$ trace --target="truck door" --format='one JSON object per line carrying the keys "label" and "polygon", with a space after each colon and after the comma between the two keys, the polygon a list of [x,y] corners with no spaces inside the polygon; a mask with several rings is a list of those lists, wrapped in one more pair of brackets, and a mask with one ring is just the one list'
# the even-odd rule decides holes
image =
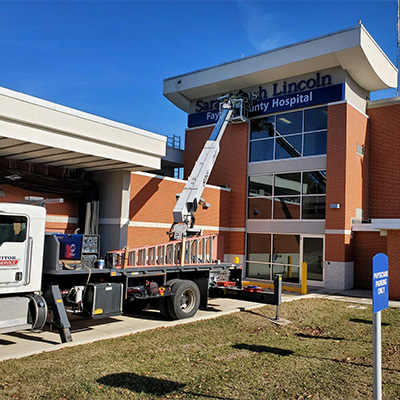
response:
{"label": "truck door", "polygon": [[30,257],[31,245],[28,233],[28,217],[21,215],[0,215],[0,287],[13,287],[27,285],[30,280]]}

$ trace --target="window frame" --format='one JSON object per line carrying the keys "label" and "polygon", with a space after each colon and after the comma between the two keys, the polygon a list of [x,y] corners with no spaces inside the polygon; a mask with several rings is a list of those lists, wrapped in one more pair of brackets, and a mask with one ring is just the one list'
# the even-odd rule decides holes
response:
{"label": "window frame", "polygon": [[[323,109],[328,110],[327,105],[318,105],[318,106],[302,109],[300,110],[286,111],[279,113],[266,115],[251,119],[249,125],[249,147],[248,162],[251,163],[268,162],[286,160],[297,158],[312,157],[325,156],[327,152],[305,156],[304,153],[305,139],[305,135],[313,133],[325,133],[327,136],[327,125],[325,129],[320,129],[305,131],[305,113],[310,110]],[[278,136],[277,133],[277,120],[279,116],[292,113],[296,113],[298,112],[302,112],[301,132],[292,133]],[[297,135],[301,135],[301,155],[294,157],[289,157],[277,158],[276,154],[279,143],[277,139],[284,138],[289,138]],[[268,118],[274,118],[273,125],[274,123],[274,133],[273,137],[267,137],[263,138],[251,139],[252,127],[252,122],[261,119],[265,119]],[[260,142],[267,140],[273,141],[273,145],[272,158],[252,161],[251,158],[251,148],[253,143]]]}
{"label": "window frame", "polygon": [[[325,189],[325,193],[313,193],[305,194],[303,186],[304,180],[304,175],[310,173],[323,173],[326,180],[326,170],[305,170],[301,171],[297,171],[285,172],[285,174],[289,174],[300,173],[300,190],[299,194],[287,195],[275,195],[275,176],[280,175],[284,173],[267,173],[248,176],[247,195],[247,220],[257,220],[257,218],[252,218],[251,216],[250,201],[258,198],[270,200],[271,206],[271,218],[261,218],[258,220],[266,220],[285,221],[290,220],[311,221],[315,220],[322,221],[326,219],[326,187]],[[284,219],[280,218],[274,218],[275,212],[275,200],[280,198],[300,198],[299,209],[300,207],[300,218],[288,218]],[[325,214],[324,218],[303,218],[303,198],[309,198],[311,197],[319,197],[325,199]],[[250,178],[258,176],[272,176],[272,191],[270,196],[254,195],[254,194],[250,196]],[[269,214],[268,210],[267,214]]]}

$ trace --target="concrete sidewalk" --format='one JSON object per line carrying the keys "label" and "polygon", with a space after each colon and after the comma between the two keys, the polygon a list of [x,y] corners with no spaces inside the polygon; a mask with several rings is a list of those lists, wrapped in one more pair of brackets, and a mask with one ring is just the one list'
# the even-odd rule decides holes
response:
{"label": "concrete sidewalk", "polygon": [[[226,298],[213,298],[209,300],[208,310],[199,310],[195,317],[189,319],[174,321],[166,321],[157,310],[147,310],[139,314],[132,314],[96,320],[70,315],[70,320],[72,327],[71,331],[73,342],[61,344],[58,331],[45,330],[41,332],[24,331],[0,335],[0,362],[9,359],[18,358],[49,351],[54,351],[59,349],[127,335],[147,330],[184,324],[205,319],[209,319],[239,311],[241,309],[253,309],[264,306],[264,304],[250,302]],[[336,292],[310,288],[310,293],[306,295],[286,292],[282,295],[282,301],[287,302],[307,298],[319,298],[365,305],[372,305],[371,292],[353,290],[341,292]],[[390,301],[389,306],[395,308],[400,308],[400,302]],[[271,306],[271,318],[275,317],[275,307]]]}
{"label": "concrete sidewalk", "polygon": [[[252,309],[264,306],[263,304],[226,298],[210,298],[207,310],[199,310],[193,318],[175,321],[166,321],[162,316],[159,311],[150,309],[138,314],[129,314],[121,316],[95,320],[74,315],[69,315],[72,328],[71,333],[73,341],[69,343],[61,343],[58,331],[49,331],[48,328],[40,332],[23,331],[6,334],[0,334],[0,361],[15,358],[19,358],[48,351],[52,351],[67,347],[90,343],[100,340],[114,338],[152,329],[163,327],[168,327],[216,317],[239,311],[241,308]],[[271,317],[275,317],[275,306],[271,306]],[[299,297],[288,295],[287,300],[291,297]]]}

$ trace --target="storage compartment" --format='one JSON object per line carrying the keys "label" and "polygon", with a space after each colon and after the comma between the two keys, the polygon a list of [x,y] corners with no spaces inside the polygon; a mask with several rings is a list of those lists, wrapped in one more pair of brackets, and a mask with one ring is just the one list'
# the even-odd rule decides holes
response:
{"label": "storage compartment", "polygon": [[82,240],[82,235],[78,234],[55,234],[60,243],[60,251],[59,258],[66,260],[81,260]]}
{"label": "storage compartment", "polygon": [[87,286],[85,296],[83,301],[84,311],[94,318],[103,318],[122,314],[123,298],[123,287],[122,283],[101,283],[97,284],[90,284]]}

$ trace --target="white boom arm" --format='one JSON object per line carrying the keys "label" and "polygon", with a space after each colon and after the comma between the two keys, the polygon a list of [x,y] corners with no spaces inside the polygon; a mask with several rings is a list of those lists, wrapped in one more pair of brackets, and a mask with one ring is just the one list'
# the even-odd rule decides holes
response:
{"label": "white boom arm", "polygon": [[245,99],[239,96],[228,95],[223,98],[224,102],[222,102],[220,115],[211,135],[199,156],[184,188],[178,199],[175,207],[173,213],[174,224],[171,230],[171,239],[176,240],[187,236],[188,228],[193,228],[194,216],[199,204],[201,204],[206,207],[208,206],[201,197],[217,158],[220,149],[219,144],[229,121],[239,119],[245,122],[244,109]]}

